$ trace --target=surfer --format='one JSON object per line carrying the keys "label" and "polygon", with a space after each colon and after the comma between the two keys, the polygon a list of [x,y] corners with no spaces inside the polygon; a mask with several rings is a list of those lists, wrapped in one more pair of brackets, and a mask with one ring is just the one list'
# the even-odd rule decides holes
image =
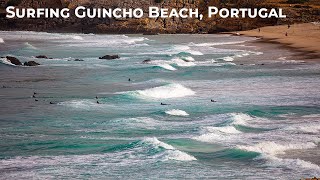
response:
{"label": "surfer", "polygon": [[162,106],[171,105],[169,104],[161,103]]}
{"label": "surfer", "polygon": [[130,82],[131,80],[129,77],[128,81]]}
{"label": "surfer", "polygon": [[98,96],[94,97],[97,99],[98,99]]}
{"label": "surfer", "polygon": [[212,99],[211,98],[211,102],[218,102],[216,101]]}
{"label": "surfer", "polygon": [[56,103],[50,102],[50,104],[54,104]]}
{"label": "surfer", "polygon": [[38,102],[38,99],[35,99],[36,102]]}
{"label": "surfer", "polygon": [[100,104],[100,102],[98,101],[95,103]]}

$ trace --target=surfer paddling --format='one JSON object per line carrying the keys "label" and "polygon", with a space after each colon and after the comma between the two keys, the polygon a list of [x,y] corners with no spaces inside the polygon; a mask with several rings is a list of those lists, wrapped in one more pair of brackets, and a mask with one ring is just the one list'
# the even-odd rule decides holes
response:
{"label": "surfer paddling", "polygon": [[166,106],[171,104],[161,103],[162,106]]}

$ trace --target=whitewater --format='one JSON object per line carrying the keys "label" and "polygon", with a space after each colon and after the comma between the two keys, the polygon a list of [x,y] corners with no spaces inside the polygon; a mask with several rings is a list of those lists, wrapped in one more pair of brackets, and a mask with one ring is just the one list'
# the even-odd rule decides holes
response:
{"label": "whitewater", "polygon": [[[288,49],[283,49],[276,44],[260,44],[253,38],[237,36],[204,34],[198,35],[160,35],[156,36],[130,35],[72,34],[17,31],[0,31],[0,170],[2,179],[192,179],[296,179],[320,176],[319,146],[320,138],[320,100],[319,90],[320,86],[319,63],[301,58]],[[14,56],[22,62],[33,61],[38,62],[42,66],[31,67],[15,66],[5,57]],[[119,55],[120,59],[110,60],[98,59],[105,55]],[[46,55],[49,59],[38,59],[38,55]]]}

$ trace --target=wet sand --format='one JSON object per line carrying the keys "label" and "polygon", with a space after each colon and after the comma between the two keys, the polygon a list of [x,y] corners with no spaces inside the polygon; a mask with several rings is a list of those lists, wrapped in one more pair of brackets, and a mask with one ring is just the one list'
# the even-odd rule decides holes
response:
{"label": "wet sand", "polygon": [[233,34],[242,35],[253,37],[259,37],[263,40],[269,42],[280,43],[289,47],[295,48],[295,50],[300,51],[304,51],[307,55],[313,59],[316,59],[320,57],[320,24],[312,23],[306,23],[302,24],[295,24],[288,26],[289,25],[273,26],[269,26],[258,29],[250,30],[249,31],[233,32]]}

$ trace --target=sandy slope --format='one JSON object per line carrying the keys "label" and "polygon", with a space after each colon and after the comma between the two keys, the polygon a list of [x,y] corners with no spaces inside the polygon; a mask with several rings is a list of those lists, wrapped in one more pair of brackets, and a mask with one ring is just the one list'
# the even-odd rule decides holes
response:
{"label": "sandy slope", "polygon": [[[290,26],[289,29],[287,25],[277,26],[271,26],[260,28],[260,33],[258,28],[256,29],[247,31],[243,31],[239,32],[241,35],[252,36],[262,37],[263,39],[281,43],[286,44],[291,47],[297,48],[304,51],[309,51],[317,55],[320,55],[320,23],[305,23],[303,24],[295,24]],[[287,37],[286,35],[287,32]]]}

